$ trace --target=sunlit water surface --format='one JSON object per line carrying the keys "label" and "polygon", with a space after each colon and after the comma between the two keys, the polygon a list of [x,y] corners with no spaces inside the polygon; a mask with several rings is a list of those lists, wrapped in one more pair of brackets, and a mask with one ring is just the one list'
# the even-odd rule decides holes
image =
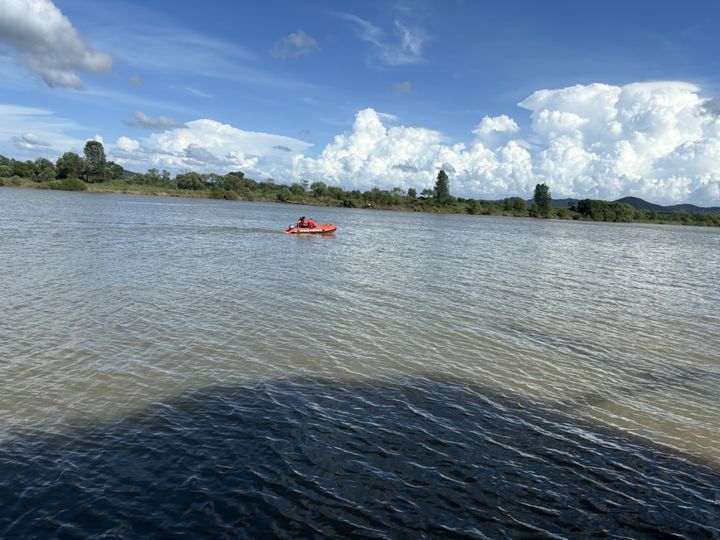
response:
{"label": "sunlit water surface", "polygon": [[[81,194],[1,188],[0,205],[0,537],[162,537],[172,534],[215,537],[478,537],[599,534],[614,537],[642,537],[665,533],[690,538],[720,538],[720,231],[714,229],[420,214],[133,196]],[[336,235],[293,238],[281,230],[303,213],[339,225]]]}

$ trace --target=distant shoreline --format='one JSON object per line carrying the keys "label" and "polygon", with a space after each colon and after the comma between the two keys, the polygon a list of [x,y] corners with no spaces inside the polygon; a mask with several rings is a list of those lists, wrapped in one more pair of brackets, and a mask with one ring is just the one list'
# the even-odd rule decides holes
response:
{"label": "distant shoreline", "polygon": [[[511,210],[500,207],[499,201],[492,201],[456,199],[454,204],[445,206],[435,204],[429,205],[427,199],[417,199],[414,203],[386,204],[369,202],[363,205],[364,200],[353,200],[350,206],[347,200],[343,201],[326,197],[315,197],[310,193],[299,199],[278,200],[278,195],[272,191],[268,193],[247,192],[246,197],[239,193],[208,188],[202,189],[181,189],[176,187],[129,183],[125,181],[117,181],[97,183],[86,183],[73,178],[66,186],[60,181],[45,183],[15,178],[0,178],[0,187],[15,187],[25,189],[42,189],[99,193],[141,195],[195,199],[223,199],[232,201],[274,203],[301,205],[317,207],[336,207],[444,214],[464,214],[515,217],[539,217],[531,215],[529,208]],[[605,206],[604,210],[620,204],[633,210],[635,214],[641,213],[643,217],[625,216],[621,219],[598,219],[591,216],[585,216],[567,207],[553,207],[549,216],[541,219],[556,219],[570,221],[589,221],[720,227],[720,212],[679,212],[665,213],[654,211],[644,211],[619,202],[592,201]],[[659,206],[636,198],[640,203],[653,207]],[[504,200],[518,201],[523,199],[517,197]],[[273,187],[281,189],[288,186],[279,185]]]}

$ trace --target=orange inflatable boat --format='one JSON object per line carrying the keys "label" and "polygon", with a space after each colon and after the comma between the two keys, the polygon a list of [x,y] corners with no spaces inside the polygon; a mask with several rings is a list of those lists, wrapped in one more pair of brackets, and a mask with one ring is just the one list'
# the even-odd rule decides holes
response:
{"label": "orange inflatable boat", "polygon": [[318,224],[313,227],[299,227],[295,225],[288,227],[284,229],[285,232],[291,234],[320,234],[331,233],[337,230],[336,225],[332,224]]}

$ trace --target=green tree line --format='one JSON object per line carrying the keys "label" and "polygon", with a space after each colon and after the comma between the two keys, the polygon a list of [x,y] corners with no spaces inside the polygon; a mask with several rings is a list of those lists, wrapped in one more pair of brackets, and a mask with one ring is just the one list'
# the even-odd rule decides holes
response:
{"label": "green tree line", "polygon": [[415,188],[404,190],[399,187],[388,189],[373,188],[368,191],[346,190],[338,186],[329,186],[324,182],[281,184],[270,178],[261,181],[249,178],[241,171],[234,171],[223,175],[190,171],[173,176],[166,170],[150,169],[144,173],[129,173],[118,164],[107,160],[102,143],[95,141],[87,141],[82,156],[72,152],[66,152],[54,162],[44,158],[22,161],[0,156],[0,185],[24,185],[52,189],[130,192],[137,193],[166,193],[172,195],[325,206],[471,214],[620,222],[638,221],[695,225],[720,226],[720,213],[661,212],[636,209],[627,204],[597,200],[585,199],[568,208],[553,208],[550,187],[543,183],[536,185],[532,200],[528,201],[520,197],[511,197],[495,201],[451,196],[450,179],[445,170],[439,171],[433,188],[425,188],[418,194]]}

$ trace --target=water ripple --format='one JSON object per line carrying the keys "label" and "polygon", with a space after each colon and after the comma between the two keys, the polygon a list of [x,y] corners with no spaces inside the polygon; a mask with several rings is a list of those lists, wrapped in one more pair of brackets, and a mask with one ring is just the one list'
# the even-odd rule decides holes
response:
{"label": "water ripple", "polygon": [[302,207],[27,191],[4,188],[0,194],[0,256],[6,278],[0,289],[0,537],[146,537],[171,535],[221,537],[461,537],[576,536],[647,537],[664,534],[690,538],[718,538],[720,446],[718,324],[720,263],[716,230],[322,209],[340,228],[331,238],[291,238],[280,230]]}

